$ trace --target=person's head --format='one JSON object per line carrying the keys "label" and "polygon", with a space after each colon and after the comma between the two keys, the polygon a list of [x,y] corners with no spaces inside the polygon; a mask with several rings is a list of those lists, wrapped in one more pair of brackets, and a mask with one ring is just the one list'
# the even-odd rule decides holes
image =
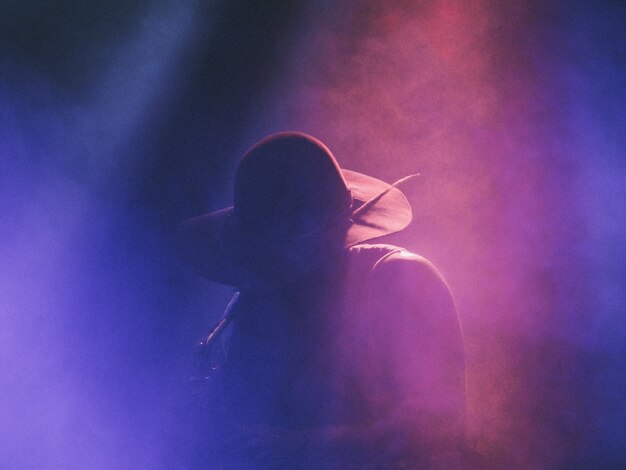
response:
{"label": "person's head", "polygon": [[236,172],[234,192],[234,223],[239,236],[261,248],[253,261],[263,265],[253,267],[274,279],[285,278],[294,280],[328,268],[328,264],[344,247],[343,241],[349,226],[348,219],[352,202],[350,191],[337,163],[328,149],[318,140],[300,133],[282,133],[267,137],[252,147],[243,157]]}

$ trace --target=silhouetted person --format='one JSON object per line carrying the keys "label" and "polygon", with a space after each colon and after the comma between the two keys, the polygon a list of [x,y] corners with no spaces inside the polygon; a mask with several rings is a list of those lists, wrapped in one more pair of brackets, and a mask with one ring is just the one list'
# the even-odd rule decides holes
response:
{"label": "silhouetted person", "polygon": [[445,281],[429,261],[396,246],[364,243],[368,240],[402,230],[411,221],[411,209],[404,195],[395,187],[363,174],[341,169],[330,152],[320,141],[301,133],[275,133],[250,148],[236,169],[234,207],[185,221],[182,231],[183,247],[194,266],[207,278],[236,287],[238,293],[229,306],[225,317],[206,342],[209,363],[217,365],[211,376],[211,393],[207,403],[205,452],[197,466],[211,468],[459,468],[463,433],[465,398],[463,341],[453,300]]}

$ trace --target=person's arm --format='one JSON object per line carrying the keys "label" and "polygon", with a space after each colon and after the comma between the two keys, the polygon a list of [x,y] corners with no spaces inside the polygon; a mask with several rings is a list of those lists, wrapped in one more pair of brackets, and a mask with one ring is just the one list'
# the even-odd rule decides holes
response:
{"label": "person's arm", "polygon": [[465,360],[462,334],[453,298],[445,281],[433,265],[426,259],[403,250],[386,258],[374,268],[372,284],[373,335],[377,346],[382,353],[383,362],[390,372],[389,376],[395,393],[396,404],[391,413],[389,419],[396,422],[405,437],[405,451],[412,455],[421,456],[436,466],[437,459],[459,460],[464,437],[465,399]]}

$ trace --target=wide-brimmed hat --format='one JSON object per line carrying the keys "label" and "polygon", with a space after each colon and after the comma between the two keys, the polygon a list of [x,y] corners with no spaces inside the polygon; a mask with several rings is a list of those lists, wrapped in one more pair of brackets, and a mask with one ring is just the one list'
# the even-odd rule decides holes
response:
{"label": "wide-brimmed hat", "polygon": [[[238,285],[259,274],[258,265],[267,253],[287,252],[312,240],[331,238],[346,247],[403,230],[412,220],[411,206],[396,185],[410,177],[406,177],[393,184],[353,171],[341,169],[331,152],[323,143],[311,136],[300,132],[281,132],[267,137],[256,144],[245,153],[236,170],[233,206],[184,221],[181,225],[181,239],[184,251],[201,274],[215,281],[231,285]],[[262,275],[268,276],[267,268]]]}

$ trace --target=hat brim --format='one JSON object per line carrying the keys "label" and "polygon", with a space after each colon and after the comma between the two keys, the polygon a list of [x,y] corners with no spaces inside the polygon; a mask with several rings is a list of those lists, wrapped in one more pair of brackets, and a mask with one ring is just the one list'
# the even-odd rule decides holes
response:
{"label": "hat brim", "polygon": [[[180,237],[181,249],[191,263],[201,275],[217,282],[229,285],[238,286],[252,279],[256,275],[247,268],[251,264],[249,259],[269,248],[274,249],[289,246],[290,240],[276,240],[272,241],[243,238],[236,230],[233,217],[233,207],[223,209],[186,220],[180,225]],[[395,233],[407,227],[412,219],[411,206],[402,192],[395,187],[378,179],[351,170],[341,169],[342,173],[351,192],[355,209],[381,193],[387,191],[383,197],[353,220],[348,219],[343,243],[346,248],[370,240]],[[303,238],[298,238],[294,243],[301,243]],[[321,232],[317,232],[310,237],[320,236]]]}

